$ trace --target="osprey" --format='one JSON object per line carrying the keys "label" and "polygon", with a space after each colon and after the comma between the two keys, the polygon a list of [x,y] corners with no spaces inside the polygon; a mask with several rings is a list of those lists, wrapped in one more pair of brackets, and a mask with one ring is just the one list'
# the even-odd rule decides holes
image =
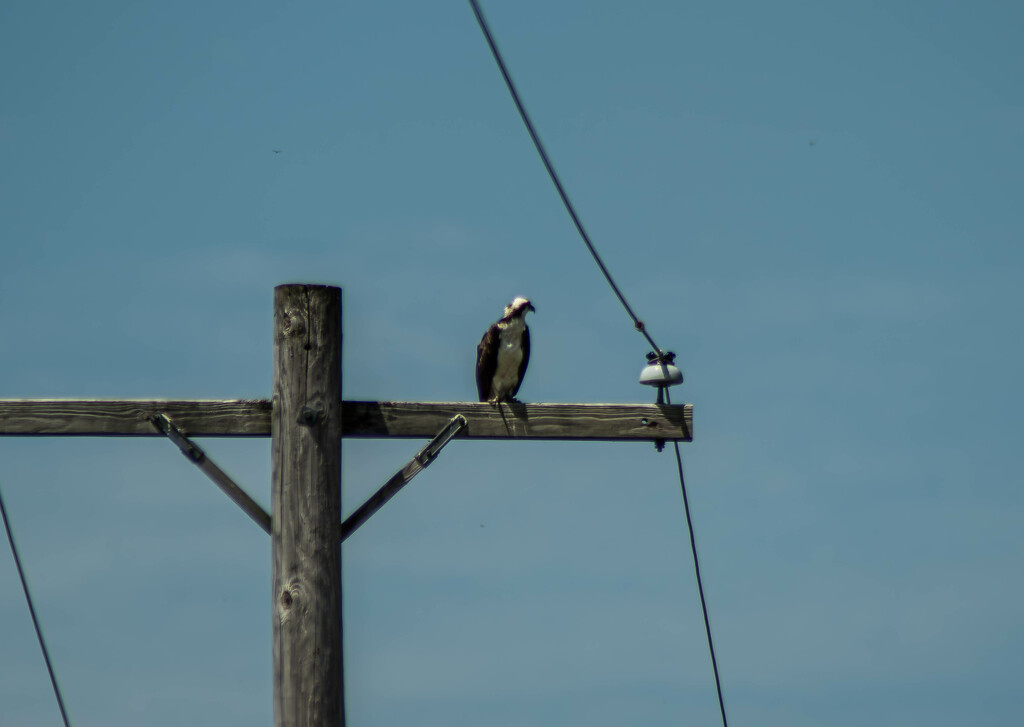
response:
{"label": "osprey", "polygon": [[504,309],[504,315],[487,330],[477,348],[476,376],[479,400],[492,402],[517,401],[514,397],[520,386],[528,364],[530,352],[530,341],[529,330],[525,322],[525,314],[536,309],[526,298],[517,297]]}

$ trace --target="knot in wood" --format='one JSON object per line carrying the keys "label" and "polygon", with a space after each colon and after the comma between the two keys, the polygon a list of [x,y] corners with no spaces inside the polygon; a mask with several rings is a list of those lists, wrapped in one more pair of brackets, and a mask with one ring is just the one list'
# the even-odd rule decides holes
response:
{"label": "knot in wood", "polygon": [[281,586],[281,590],[278,599],[278,617],[281,623],[288,621],[293,618],[297,617],[302,611],[304,607],[303,600],[303,590],[302,583],[296,579],[292,579],[288,583]]}
{"label": "knot in wood", "polygon": [[281,329],[282,334],[286,336],[304,336],[307,329],[306,321],[304,313],[300,309],[294,308],[288,308],[282,312]]}
{"label": "knot in wood", "polygon": [[322,407],[305,405],[301,408],[297,420],[300,425],[309,426],[315,426],[322,422],[326,417],[326,413]]}

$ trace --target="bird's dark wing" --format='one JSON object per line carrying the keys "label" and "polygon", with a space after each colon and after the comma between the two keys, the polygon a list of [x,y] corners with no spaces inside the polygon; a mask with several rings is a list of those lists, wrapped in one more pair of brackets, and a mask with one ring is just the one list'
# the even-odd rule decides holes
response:
{"label": "bird's dark wing", "polygon": [[510,394],[511,397],[515,397],[522,383],[529,362],[530,352],[530,334],[528,326],[524,326],[523,336],[521,342],[522,358],[519,369],[517,380],[518,382],[515,388]]}
{"label": "bird's dark wing", "polygon": [[499,329],[496,324],[490,327],[484,335],[477,348],[477,354],[476,377],[479,400],[483,402],[489,399],[491,385],[497,366],[497,362],[500,339]]}

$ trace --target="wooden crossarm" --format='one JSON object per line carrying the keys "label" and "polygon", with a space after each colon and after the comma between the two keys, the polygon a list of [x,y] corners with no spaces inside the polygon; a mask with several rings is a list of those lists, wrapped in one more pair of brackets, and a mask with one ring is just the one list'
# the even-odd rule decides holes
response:
{"label": "wooden crossarm", "polygon": [[[344,401],[342,407],[342,436],[362,438],[431,438],[457,414],[465,416],[469,424],[459,438],[491,439],[692,441],[692,405],[543,403],[539,404],[494,404],[475,402],[383,402]],[[154,413],[165,413],[188,437],[265,437],[271,434],[271,401],[266,399],[244,400],[0,399],[0,436],[160,436],[148,419]]]}

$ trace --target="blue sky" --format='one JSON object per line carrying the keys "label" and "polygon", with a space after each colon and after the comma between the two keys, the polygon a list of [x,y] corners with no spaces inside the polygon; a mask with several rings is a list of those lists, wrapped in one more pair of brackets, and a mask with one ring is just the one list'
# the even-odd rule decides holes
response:
{"label": "blue sky", "polygon": [[[695,442],[684,446],[684,460],[729,718],[737,726],[1006,723],[1020,714],[1024,544],[1019,447],[1024,141],[1022,5],[1010,2],[702,3],[526,0],[483,4],[515,79],[594,242],[659,345],[677,352],[687,380],[673,398],[695,403]],[[0,397],[248,398],[270,395],[272,287],[285,282],[332,283],[344,288],[345,398],[434,401],[473,399],[474,344],[515,294],[532,299],[533,361],[520,395],[525,401],[647,402],[653,393],[636,382],[647,349],[590,260],[539,163],[466,3],[8,2],[0,8]],[[673,460],[647,444],[456,442],[344,547],[346,707],[350,725],[715,725],[719,720]],[[269,540],[166,441],[118,439],[0,439],[0,479],[74,725],[272,724]],[[0,558],[0,725],[54,724],[59,718],[9,554]],[[418,441],[344,441],[344,510],[351,511],[419,448]],[[269,503],[269,442],[203,440],[207,453],[265,504]]]}

